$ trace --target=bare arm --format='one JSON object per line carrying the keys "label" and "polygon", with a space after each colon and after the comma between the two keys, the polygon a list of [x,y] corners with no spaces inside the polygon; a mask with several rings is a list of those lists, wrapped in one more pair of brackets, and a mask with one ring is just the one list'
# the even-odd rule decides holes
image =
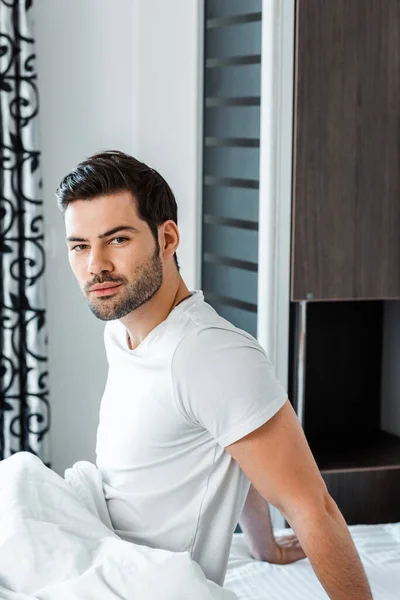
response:
{"label": "bare arm", "polygon": [[225,448],[239,464],[261,496],[279,509],[296,533],[303,548],[318,578],[331,600],[372,600],[372,594],[363,567],[347,526],[335,503],[329,494],[312,455],[297,417],[289,401],[266,423],[255,431]]}
{"label": "bare arm", "polygon": [[239,523],[251,555],[255,559],[276,564],[289,564],[306,557],[296,535],[286,535],[278,538],[274,535],[268,503],[251,484]]}

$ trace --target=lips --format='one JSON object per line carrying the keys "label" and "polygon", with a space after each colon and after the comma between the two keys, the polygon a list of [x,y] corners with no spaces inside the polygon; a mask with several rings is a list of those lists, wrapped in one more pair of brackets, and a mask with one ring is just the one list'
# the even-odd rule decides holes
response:
{"label": "lips", "polygon": [[92,293],[97,296],[109,295],[115,293],[115,291],[122,285],[120,284],[115,285],[105,284],[101,284],[103,285],[95,286],[91,291]]}
{"label": "lips", "polygon": [[93,287],[90,291],[94,291],[106,289],[110,289],[114,287],[120,287],[118,286],[122,284],[113,284],[110,282],[105,282],[107,283],[100,284]]}

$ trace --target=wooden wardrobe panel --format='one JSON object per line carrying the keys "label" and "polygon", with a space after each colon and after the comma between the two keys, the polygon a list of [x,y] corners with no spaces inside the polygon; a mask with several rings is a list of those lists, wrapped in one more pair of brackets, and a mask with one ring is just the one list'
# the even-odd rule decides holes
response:
{"label": "wooden wardrobe panel", "polygon": [[328,473],[322,474],[330,494],[336,502],[348,525],[363,524],[372,524],[396,522],[400,521],[400,469],[392,469],[390,470],[381,470],[352,472]]}
{"label": "wooden wardrobe panel", "polygon": [[291,300],[400,298],[400,0],[298,0],[296,55],[292,269]]}

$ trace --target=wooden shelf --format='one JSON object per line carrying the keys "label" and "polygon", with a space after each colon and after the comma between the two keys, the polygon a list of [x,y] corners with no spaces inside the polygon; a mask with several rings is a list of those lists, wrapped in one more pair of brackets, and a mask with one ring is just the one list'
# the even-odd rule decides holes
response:
{"label": "wooden shelf", "polygon": [[339,433],[336,437],[307,439],[319,468],[322,473],[346,471],[355,471],[377,469],[400,469],[400,438],[382,431],[377,431],[376,433],[360,437],[341,437]]}

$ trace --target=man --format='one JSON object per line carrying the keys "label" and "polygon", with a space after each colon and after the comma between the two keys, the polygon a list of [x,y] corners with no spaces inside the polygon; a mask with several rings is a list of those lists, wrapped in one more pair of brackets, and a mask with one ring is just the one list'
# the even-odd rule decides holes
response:
{"label": "man", "polygon": [[[101,406],[96,451],[111,519],[116,532],[125,540],[174,551],[188,551],[209,578],[223,585],[232,535],[239,518],[253,555],[259,559],[286,563],[303,557],[303,548],[329,597],[336,600],[366,600],[372,598],[366,577],[344,520],[324,484],[296,416],[264,352],[254,338],[219,316],[205,301],[200,291],[190,292],[180,276],[176,253],[179,241],[176,202],[170,187],[157,172],[122,152],[110,151],[95,155],[77,166],[61,183],[57,193],[59,206],[64,213],[70,264],[92,312],[107,323],[104,332],[109,371]],[[298,535],[287,545],[273,538],[266,499],[279,509]]]}

